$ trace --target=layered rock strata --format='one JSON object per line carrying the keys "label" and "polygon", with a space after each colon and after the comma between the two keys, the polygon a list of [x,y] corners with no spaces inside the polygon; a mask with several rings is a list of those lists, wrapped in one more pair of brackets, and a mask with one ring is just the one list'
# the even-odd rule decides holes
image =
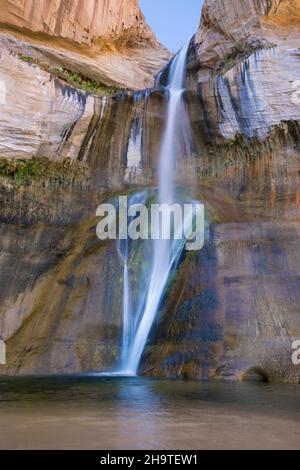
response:
{"label": "layered rock strata", "polygon": [[[293,340],[300,337],[299,292],[299,209],[300,103],[297,86],[300,71],[299,38],[299,2],[267,2],[206,0],[200,29],[191,43],[188,62],[187,89],[184,96],[191,120],[192,155],[183,155],[177,166],[177,183],[189,187],[193,195],[204,202],[207,208],[208,231],[204,250],[182,258],[176,278],[172,280],[143,355],[140,371],[148,375],[195,378],[246,378],[254,376],[264,380],[299,382],[299,369],[291,361]],[[158,149],[164,122],[168,94],[162,85],[170,67],[163,70],[156,89],[101,97],[72,88],[37,65],[20,60],[15,37],[11,51],[1,55],[0,72],[5,76],[7,105],[1,115],[1,152],[6,159],[30,160],[32,156],[51,161],[54,166],[38,173],[4,167],[1,178],[1,229],[2,233],[0,334],[7,344],[8,360],[0,373],[64,373],[108,370],[114,367],[120,354],[122,285],[122,264],[114,243],[100,243],[95,234],[97,204],[137,188],[155,185]]]}
{"label": "layered rock strata", "polygon": [[91,79],[97,80],[106,85],[114,85],[122,88],[139,89],[153,84],[153,77],[168,59],[170,55],[165,47],[160,44],[147,24],[136,0],[104,0],[100,2],[96,0],[29,0],[25,1],[7,0],[0,0],[0,35],[6,37],[13,37],[17,42],[19,47],[27,51],[32,57],[40,57],[44,62],[52,64],[57,67],[62,66]]}

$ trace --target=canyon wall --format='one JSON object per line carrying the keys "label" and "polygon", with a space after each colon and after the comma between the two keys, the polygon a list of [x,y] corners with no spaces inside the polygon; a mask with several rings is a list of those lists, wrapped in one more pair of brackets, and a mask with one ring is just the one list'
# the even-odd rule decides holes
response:
{"label": "canyon wall", "polygon": [[78,73],[88,78],[99,81],[105,85],[114,85],[122,88],[137,89],[152,85],[154,76],[168,59],[170,55],[166,48],[160,44],[147,24],[136,0],[104,0],[100,2],[96,0],[28,0],[24,1],[12,0],[0,0],[0,38],[8,38],[12,41],[8,49],[13,50],[17,49],[23,56],[27,55],[55,68],[64,67],[74,73]]}
{"label": "canyon wall", "polygon": [[217,67],[230,60],[241,59],[242,55],[249,55],[257,49],[268,48],[283,41],[291,47],[294,43],[298,48],[299,26],[300,22],[299,9],[299,0],[263,0],[259,1],[253,0],[242,1],[238,0],[231,2],[230,7],[228,3],[221,0],[207,0],[203,8],[200,27],[195,36],[195,67],[199,69],[199,79],[203,80],[207,76],[213,74]]}
{"label": "canyon wall", "polygon": [[1,0],[1,23],[23,29],[31,32],[42,33],[50,36],[69,40],[81,44],[91,45],[99,40],[101,48],[105,48],[106,43],[112,43],[125,42],[126,36],[128,41],[136,40],[139,44],[147,41],[157,44],[153,33],[145,23],[144,18],[138,4],[138,0],[133,0],[125,2],[121,0],[87,0],[83,2],[79,0],[29,0],[25,1],[7,0]]}
{"label": "canyon wall", "polygon": [[299,236],[299,210],[300,102],[298,98],[300,69],[299,29],[300,1],[288,2],[230,2],[207,0],[204,5],[200,28],[190,47],[188,84],[190,89],[185,93],[190,112],[196,156],[195,171],[197,177],[194,192],[206,205],[210,228],[203,251],[185,258],[162,306],[145,352],[141,370],[148,375],[193,378],[232,378],[300,382],[300,368],[292,363],[292,342],[300,337],[299,283],[300,275],[297,259],[300,247]]}
{"label": "canyon wall", "polygon": [[[140,373],[156,376],[199,378],[248,378],[256,375],[263,379],[298,382],[300,370],[291,363],[291,342],[300,335],[299,292],[299,206],[300,106],[296,87],[300,72],[299,33],[299,1],[284,2],[206,0],[200,27],[190,45],[184,98],[191,120],[192,155],[183,155],[177,166],[177,182],[190,188],[192,195],[206,203],[208,228],[205,247],[201,252],[185,255],[180,263],[177,275],[171,282],[142,358]],[[56,17],[45,16],[45,26],[39,29],[35,19],[26,13],[33,2],[28,3],[20,19],[12,19],[12,6],[19,2],[9,2],[0,40],[3,45],[0,62],[2,108],[0,117],[1,177],[0,197],[2,245],[0,258],[1,280],[0,336],[7,344],[7,365],[0,368],[0,374],[89,372],[111,370],[120,354],[122,285],[122,264],[114,242],[102,242],[96,238],[96,209],[99,203],[141,187],[151,187],[156,184],[157,154],[164,124],[168,92],[163,86],[170,65],[163,68],[155,88],[134,93],[122,90],[98,95],[72,86],[54,73],[58,59],[67,60],[72,71],[80,62],[90,77],[99,79],[95,59],[85,58],[81,47],[102,48],[95,38],[99,34],[108,39],[110,28],[95,26],[83,41],[80,28],[72,38],[69,22],[60,22],[62,29],[49,43],[47,28],[55,29]],[[110,59],[129,49],[139,62],[139,52],[127,44],[123,50],[118,39],[117,52],[109,50]],[[112,68],[103,82],[108,87],[116,83]],[[153,55],[167,53],[156,43],[152,43]],[[27,33],[28,20],[35,33]],[[132,77],[132,67],[122,71]],[[154,74],[154,67],[146,70],[149,76]],[[139,30],[143,44],[144,26]]]}

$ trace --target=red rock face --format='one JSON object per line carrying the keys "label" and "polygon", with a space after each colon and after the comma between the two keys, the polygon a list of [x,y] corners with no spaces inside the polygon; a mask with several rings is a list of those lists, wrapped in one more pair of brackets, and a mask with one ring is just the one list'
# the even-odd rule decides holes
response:
{"label": "red rock face", "polygon": [[262,20],[262,22],[269,22],[274,24],[275,26],[288,28],[285,32],[296,32],[296,28],[299,27],[300,19],[300,4],[299,0],[277,0],[272,2],[272,6],[268,12],[268,14]]}
{"label": "red rock face", "polygon": [[156,40],[152,32],[145,22],[137,0],[124,1],[120,0],[49,0],[30,0],[22,1],[0,0],[0,22],[35,32],[44,33],[53,37],[58,37],[89,45],[99,39],[116,41],[129,30],[136,36],[138,41],[149,40],[156,44]]}
{"label": "red rock face", "polygon": [[132,89],[139,89],[153,85],[154,77],[169,59],[170,55],[166,48],[160,44],[147,24],[136,0],[33,0],[20,1],[0,0],[0,35],[12,35],[26,42],[25,47],[35,45],[35,51],[31,50],[31,54],[36,54],[37,50],[48,56],[46,62],[51,58],[56,58],[57,65],[62,63],[65,67],[98,80],[105,84],[110,84]]}

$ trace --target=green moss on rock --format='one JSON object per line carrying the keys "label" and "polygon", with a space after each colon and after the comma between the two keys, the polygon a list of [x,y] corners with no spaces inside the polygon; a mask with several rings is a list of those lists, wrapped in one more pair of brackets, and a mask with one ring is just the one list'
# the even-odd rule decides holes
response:
{"label": "green moss on rock", "polygon": [[18,56],[20,60],[29,64],[37,65],[43,70],[53,75],[66,82],[70,85],[76,88],[90,93],[94,93],[103,96],[108,96],[116,94],[119,92],[124,90],[118,87],[114,86],[108,86],[96,80],[92,79],[77,72],[69,70],[63,67],[55,67],[45,63],[40,62],[39,60],[29,55],[19,54]]}
{"label": "green moss on rock", "polygon": [[59,162],[55,162],[45,158],[15,159],[0,158],[0,177],[4,177],[9,178],[16,188],[29,185],[34,180],[44,180],[48,178],[59,177],[63,176],[64,177],[68,175],[75,174],[74,168],[76,165],[76,175],[79,179],[81,174],[82,175],[86,174],[86,169],[83,164],[73,163],[70,159]]}

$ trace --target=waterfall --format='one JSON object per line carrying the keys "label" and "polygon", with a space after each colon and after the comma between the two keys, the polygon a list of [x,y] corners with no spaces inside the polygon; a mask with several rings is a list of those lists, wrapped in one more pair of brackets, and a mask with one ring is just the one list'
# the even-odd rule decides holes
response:
{"label": "waterfall", "polygon": [[131,313],[131,297],[130,278],[129,271],[128,260],[126,257],[124,260],[124,267],[123,274],[124,278],[123,299],[123,319],[122,326],[123,324],[122,341],[122,347],[121,362],[122,366],[126,368],[126,363],[128,355],[130,340],[130,335]]}
{"label": "waterfall", "polygon": [[[173,202],[174,176],[174,172],[176,160],[176,149],[178,142],[178,135],[185,137],[186,130],[189,129],[189,119],[182,101],[182,94],[184,90],[184,80],[186,59],[189,47],[189,41],[181,50],[174,59],[171,65],[168,86],[169,98],[167,114],[166,126],[162,140],[159,159],[159,202],[171,204]],[[166,256],[165,249],[163,254]],[[183,142],[186,143],[186,138]]]}
{"label": "waterfall", "polygon": [[[135,375],[152,326],[169,280],[183,249],[186,240],[176,232],[176,227],[174,227],[174,239],[168,240],[160,239],[150,241],[150,247],[141,249],[136,242],[126,242],[126,248],[121,249],[124,267],[123,302],[123,325],[121,361],[117,374]],[[175,57],[171,63],[167,88],[168,98],[168,107],[165,127],[161,143],[159,156],[158,177],[159,185],[157,198],[159,204],[165,203],[172,204],[175,200],[175,170],[177,157],[184,152],[189,152],[190,139],[189,130],[189,118],[182,97],[184,89],[185,67],[189,45],[189,41]],[[140,284],[137,288],[138,292],[138,298],[135,302],[131,294],[133,287],[130,282],[130,260],[139,251],[140,263],[148,263],[149,269],[143,282],[140,274]],[[134,201],[149,201],[149,190],[133,195]],[[189,214],[184,221],[184,226],[191,226],[193,216]],[[136,246],[128,248],[128,243]]]}

